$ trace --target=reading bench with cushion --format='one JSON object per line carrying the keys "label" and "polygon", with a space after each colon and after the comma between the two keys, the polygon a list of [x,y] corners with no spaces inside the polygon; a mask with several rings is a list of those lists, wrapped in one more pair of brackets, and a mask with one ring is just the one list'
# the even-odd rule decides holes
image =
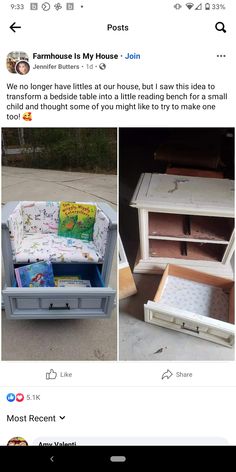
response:
{"label": "reading bench with cushion", "polygon": [[[3,207],[2,216],[2,243],[6,285],[3,291],[3,295],[7,316],[16,319],[49,318],[80,318],[109,316],[113,306],[115,291],[107,286],[110,274],[116,240],[117,219],[116,214],[110,206],[102,202],[91,204],[96,206],[96,214],[91,241],[58,236],[58,230],[60,202],[48,201],[23,201],[19,202],[9,202]],[[91,281],[91,287],[85,288],[61,288],[55,287],[33,288],[17,287],[14,268],[33,263],[40,261],[52,261],[54,276],[78,276]]]}
{"label": "reading bench with cushion", "polygon": [[93,236],[93,241],[89,242],[65,237],[58,236],[59,210],[60,202],[45,201],[39,202],[28,202],[24,201],[19,203],[9,216],[8,223],[10,237],[14,262],[19,263],[31,263],[43,260],[49,260],[52,262],[78,262],[91,261],[95,262],[102,261],[105,253],[109,224],[109,219],[101,209],[96,205],[96,217]]}

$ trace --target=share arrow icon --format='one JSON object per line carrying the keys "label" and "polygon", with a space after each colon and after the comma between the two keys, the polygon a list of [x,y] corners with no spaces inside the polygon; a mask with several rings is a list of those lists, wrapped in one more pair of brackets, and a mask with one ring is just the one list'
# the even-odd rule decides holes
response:
{"label": "share arrow icon", "polygon": [[168,369],[167,371],[162,374],[162,380],[166,378],[166,379],[170,379],[172,377],[173,373]]}

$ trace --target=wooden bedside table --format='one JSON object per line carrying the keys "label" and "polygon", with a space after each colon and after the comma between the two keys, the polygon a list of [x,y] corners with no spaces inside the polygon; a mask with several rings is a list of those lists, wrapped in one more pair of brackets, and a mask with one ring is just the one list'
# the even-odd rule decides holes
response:
{"label": "wooden bedside table", "polygon": [[140,241],[140,252],[137,258],[134,270],[135,273],[159,273],[163,271],[167,264],[175,264],[215,275],[233,278],[233,271],[230,263],[234,249],[234,180],[183,176],[174,175],[143,173],[140,178],[131,201],[130,205],[138,209]]}

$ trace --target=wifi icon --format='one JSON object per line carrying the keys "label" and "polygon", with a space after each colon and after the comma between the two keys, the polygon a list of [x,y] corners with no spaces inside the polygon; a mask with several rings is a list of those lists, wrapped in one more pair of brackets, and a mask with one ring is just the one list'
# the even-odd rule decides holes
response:
{"label": "wifi icon", "polygon": [[187,3],[186,5],[189,10],[193,8],[194,6],[194,4],[192,3]]}

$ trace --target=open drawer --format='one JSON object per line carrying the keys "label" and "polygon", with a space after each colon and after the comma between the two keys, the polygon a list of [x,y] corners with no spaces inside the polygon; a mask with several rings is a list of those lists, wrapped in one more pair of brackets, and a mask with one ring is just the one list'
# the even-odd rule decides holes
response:
{"label": "open drawer", "polygon": [[115,295],[115,290],[104,286],[100,270],[98,264],[63,264],[59,263],[53,265],[54,276],[72,276],[79,275],[83,279],[90,280],[92,287],[54,287],[24,288],[15,286],[9,287],[5,287],[3,291],[3,298],[7,316],[12,319],[65,319],[88,318],[98,318],[109,317],[113,307]]}
{"label": "open drawer", "polygon": [[234,344],[235,335],[234,314],[234,282],[226,279],[209,275],[189,269],[172,265],[168,265],[165,271],[153,301],[149,301],[144,307],[145,321],[160,326],[171,329],[223,345],[231,348]]}

